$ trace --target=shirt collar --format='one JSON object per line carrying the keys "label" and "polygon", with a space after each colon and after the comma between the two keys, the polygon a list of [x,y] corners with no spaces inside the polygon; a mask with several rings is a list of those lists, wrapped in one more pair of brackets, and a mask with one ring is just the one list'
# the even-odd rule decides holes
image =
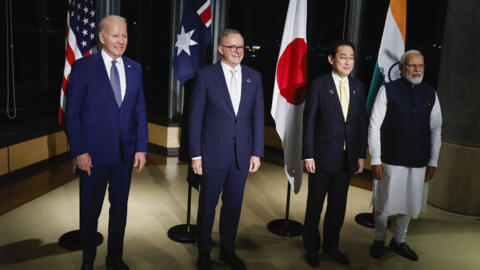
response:
{"label": "shirt collar", "polygon": [[[102,57],[105,63],[111,64],[113,60],[102,48],[101,53]],[[118,57],[116,60],[118,64],[122,64],[123,66],[123,59],[122,57]]]}
{"label": "shirt collar", "polygon": [[332,76],[335,82],[339,83],[341,81],[339,80],[343,80],[347,85],[348,83],[348,76],[344,77],[345,78],[340,78],[333,70],[332,72]]}
{"label": "shirt collar", "polygon": [[228,74],[230,70],[235,70],[237,72],[241,72],[241,64],[239,64],[234,68],[233,68],[226,64],[222,61],[220,61],[221,63],[222,68],[224,72],[228,72]]}

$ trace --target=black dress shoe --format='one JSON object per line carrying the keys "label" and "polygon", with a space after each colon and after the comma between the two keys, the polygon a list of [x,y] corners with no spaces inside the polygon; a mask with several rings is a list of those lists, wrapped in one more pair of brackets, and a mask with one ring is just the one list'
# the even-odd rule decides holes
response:
{"label": "black dress shoe", "polygon": [[197,269],[200,270],[210,270],[212,269],[210,257],[209,259],[208,255],[207,257],[199,257],[197,261]]}
{"label": "black dress shoe", "polygon": [[313,267],[317,267],[319,264],[320,260],[319,256],[319,252],[316,250],[308,250],[306,254],[305,253],[305,258],[308,264]]}
{"label": "black dress shoe", "polygon": [[405,242],[401,243],[398,243],[392,238],[389,245],[392,250],[398,254],[410,260],[414,261],[418,261],[418,256]]}
{"label": "black dress shoe", "polygon": [[372,245],[370,249],[370,255],[372,258],[379,259],[383,256],[385,248],[385,241],[377,240],[375,240]]}
{"label": "black dress shoe", "polygon": [[221,249],[220,254],[220,260],[221,260],[231,268],[235,270],[245,270],[247,269],[244,263],[234,252],[232,253],[221,252],[223,251]]}
{"label": "black dress shoe", "polygon": [[130,269],[126,263],[122,260],[116,261],[111,261],[107,260],[106,263],[106,269],[109,270],[128,270]]}
{"label": "black dress shoe", "polygon": [[93,270],[93,265],[91,264],[82,264],[81,269],[82,270]]}
{"label": "black dress shoe", "polygon": [[341,264],[347,265],[350,264],[350,260],[342,253],[337,249],[333,249],[335,250],[323,250],[323,254],[324,253],[330,256],[335,261]]}

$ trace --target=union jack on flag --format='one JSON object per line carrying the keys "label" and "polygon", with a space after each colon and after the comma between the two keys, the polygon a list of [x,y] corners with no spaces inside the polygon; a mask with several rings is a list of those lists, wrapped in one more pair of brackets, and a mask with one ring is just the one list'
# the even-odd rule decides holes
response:
{"label": "union jack on flag", "polygon": [[76,60],[89,55],[95,51],[96,37],[96,21],[95,2],[92,0],[68,0],[69,4],[67,14],[66,41],[66,46],[64,71],[60,95],[59,124],[62,124],[65,110],[67,85],[68,81],[68,77],[70,73],[72,64]]}

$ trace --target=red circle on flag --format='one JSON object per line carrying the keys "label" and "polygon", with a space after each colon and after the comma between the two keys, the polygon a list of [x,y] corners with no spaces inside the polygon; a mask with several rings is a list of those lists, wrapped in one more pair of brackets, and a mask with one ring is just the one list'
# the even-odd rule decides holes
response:
{"label": "red circle on flag", "polygon": [[288,44],[279,60],[277,68],[277,81],[281,95],[291,104],[298,105],[304,102],[306,93],[307,73],[307,44],[303,38],[297,38]]}

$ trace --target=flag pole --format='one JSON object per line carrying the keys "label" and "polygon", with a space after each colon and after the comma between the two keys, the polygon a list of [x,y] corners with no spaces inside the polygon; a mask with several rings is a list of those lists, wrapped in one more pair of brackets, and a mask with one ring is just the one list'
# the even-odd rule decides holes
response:
{"label": "flag pole", "polygon": [[273,233],[281,236],[292,237],[301,235],[303,232],[303,225],[297,221],[291,220],[289,218],[290,199],[291,193],[291,187],[289,182],[287,180],[287,195],[286,208],[285,219],[277,219],[269,222],[267,226],[268,230]]}
{"label": "flag pole", "polygon": [[191,207],[192,184],[188,180],[188,197],[187,202],[188,200],[187,207],[187,224],[181,224],[171,227],[168,232],[168,236],[171,240],[182,243],[193,243],[197,241],[197,225],[190,225]]}
{"label": "flag pole", "polygon": [[[69,250],[80,250],[82,249],[81,242],[81,224],[79,230],[75,230],[64,233],[59,239],[58,244],[63,248]],[[95,239],[96,246],[102,245],[104,238],[102,234],[98,232],[96,232]],[[81,201],[82,187],[81,189],[80,179],[79,182],[79,222],[81,219],[81,208],[82,206]]]}
{"label": "flag pole", "polygon": [[[398,78],[400,73],[398,62],[405,50],[406,30],[406,14],[407,0],[390,0],[389,6],[387,13],[378,55],[367,99],[367,113],[370,115],[378,90],[382,84],[392,81]],[[374,207],[371,213],[360,213],[355,216],[355,221],[362,226],[373,228],[375,223],[374,220]],[[387,227],[391,226],[388,219]]]}

